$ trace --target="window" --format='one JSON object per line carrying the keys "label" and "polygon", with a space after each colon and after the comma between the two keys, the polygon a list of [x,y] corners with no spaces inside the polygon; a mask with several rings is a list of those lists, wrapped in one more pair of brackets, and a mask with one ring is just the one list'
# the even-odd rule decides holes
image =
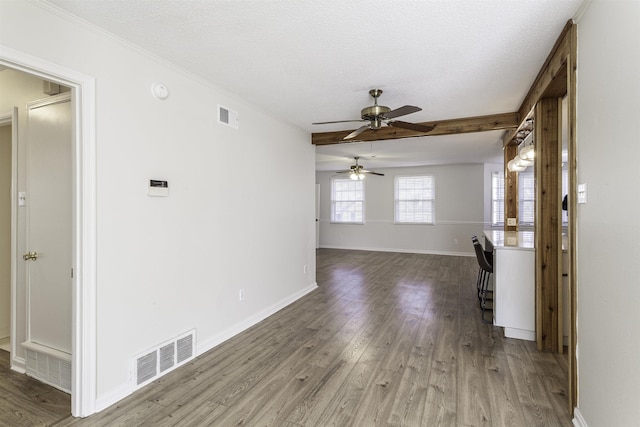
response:
{"label": "window", "polygon": [[[518,173],[518,195],[519,205],[518,209],[519,225],[530,226],[534,224],[535,216],[535,183],[534,174],[532,170],[522,172]],[[504,173],[495,171],[492,175],[492,225],[497,226],[504,224]]]}
{"label": "window", "polygon": [[504,173],[496,171],[492,173],[492,225],[496,226],[500,225],[504,225]]}
{"label": "window", "polygon": [[364,223],[364,181],[360,180],[343,179],[335,178],[332,180],[331,203],[332,201],[331,222],[338,223]]}
{"label": "window", "polygon": [[435,204],[435,179],[433,175],[427,175],[423,176],[395,176],[395,223],[401,223],[426,224],[434,224]]}
{"label": "window", "polygon": [[518,193],[519,201],[519,225],[533,225],[535,218],[535,180],[533,171],[527,171],[518,173],[519,195]]}

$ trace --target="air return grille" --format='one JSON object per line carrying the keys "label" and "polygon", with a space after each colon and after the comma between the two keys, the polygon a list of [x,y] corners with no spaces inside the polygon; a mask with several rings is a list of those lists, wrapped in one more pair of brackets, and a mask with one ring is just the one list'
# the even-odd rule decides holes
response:
{"label": "air return grille", "polygon": [[224,124],[233,128],[238,129],[239,125],[239,120],[238,113],[223,106],[218,105],[218,112],[219,110],[218,119],[219,123]]}
{"label": "air return grille", "polygon": [[195,331],[192,330],[173,339],[163,343],[134,357],[132,375],[135,387],[140,387],[174,369],[194,357],[195,351]]}
{"label": "air return grille", "polygon": [[27,375],[31,376],[45,383],[53,386],[67,393],[71,393],[71,361],[64,358],[56,357],[55,355],[40,351],[36,351],[29,347],[25,349],[26,351],[26,371]]}

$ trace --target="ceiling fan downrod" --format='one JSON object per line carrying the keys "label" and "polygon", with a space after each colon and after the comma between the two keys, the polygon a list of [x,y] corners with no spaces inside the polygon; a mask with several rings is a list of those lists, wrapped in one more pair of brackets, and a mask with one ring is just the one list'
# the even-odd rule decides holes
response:
{"label": "ceiling fan downrod", "polygon": [[364,120],[368,120],[371,122],[370,127],[372,129],[378,129],[382,127],[383,121],[383,115],[392,110],[388,107],[378,105],[378,97],[384,92],[380,89],[372,89],[368,92],[374,99],[374,105],[365,108],[361,110],[361,118]]}

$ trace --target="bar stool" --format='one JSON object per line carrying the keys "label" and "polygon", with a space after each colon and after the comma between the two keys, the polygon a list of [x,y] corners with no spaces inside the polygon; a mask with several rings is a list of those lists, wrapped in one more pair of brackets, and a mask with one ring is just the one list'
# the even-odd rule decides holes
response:
{"label": "bar stool", "polygon": [[[478,273],[477,284],[478,299],[481,300],[481,289],[482,277],[485,271],[480,267]],[[488,251],[483,248],[484,255],[489,265],[493,266],[493,251]],[[474,234],[471,238],[473,244],[480,242]],[[493,292],[492,290],[488,290],[489,294]]]}
{"label": "bar stool", "polygon": [[494,300],[488,295],[493,293],[489,288],[490,278],[493,271],[493,265],[489,263],[485,254],[485,251],[479,241],[475,237],[475,241],[472,237],[473,244],[480,270],[479,271],[477,287],[478,287],[478,296],[480,300],[481,316],[483,323],[494,323],[485,319],[485,311],[493,311],[492,307],[489,307],[488,302],[492,302]]}

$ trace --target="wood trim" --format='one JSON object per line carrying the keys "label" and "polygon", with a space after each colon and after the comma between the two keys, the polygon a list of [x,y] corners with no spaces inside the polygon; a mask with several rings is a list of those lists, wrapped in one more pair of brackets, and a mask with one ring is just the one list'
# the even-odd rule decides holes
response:
{"label": "wood trim", "polygon": [[421,125],[430,126],[436,126],[431,132],[426,133],[390,126],[382,128],[376,131],[367,131],[361,134],[356,138],[346,141],[342,139],[353,131],[351,130],[330,132],[312,133],[312,144],[317,145],[327,145],[360,141],[372,141],[429,136],[446,135],[499,130],[516,128],[520,122],[518,112],[491,115],[480,116],[418,123]]}
{"label": "wood trim", "polygon": [[544,95],[554,80],[561,74],[561,70],[566,63],[567,58],[571,51],[571,40],[574,36],[572,30],[575,25],[571,19],[566,24],[545,61],[518,111],[521,121],[515,129],[506,131],[503,137],[503,145],[515,144],[514,138],[518,130],[524,123],[537,103]]}
{"label": "wood trim", "polygon": [[568,276],[569,290],[569,323],[568,386],[568,400],[569,412],[573,414],[578,401],[577,390],[578,375],[577,370],[577,330],[576,326],[577,312],[577,253],[576,249],[577,199],[575,191],[577,187],[577,155],[576,151],[577,107],[576,99],[577,93],[576,77],[577,63],[577,25],[573,25],[568,33],[571,40],[569,53],[567,60],[568,67],[567,74],[568,128],[568,165],[569,185],[568,208],[568,225],[569,259],[570,263]]}
{"label": "wood trim", "polygon": [[[519,202],[518,193],[518,172],[510,172],[507,166],[509,161],[516,157],[519,148],[515,145],[510,145],[504,148],[504,175],[505,179],[504,186],[504,231],[518,231],[518,206]],[[507,226],[507,218],[516,218],[516,226]]]}
{"label": "wood trim", "polygon": [[535,171],[536,193],[535,249],[536,257],[536,341],[539,350],[555,351],[562,348],[562,335],[559,331],[562,326],[562,241],[561,199],[562,165],[561,161],[562,139],[562,100],[558,98],[543,98],[537,103],[535,111],[535,140],[536,150]]}

